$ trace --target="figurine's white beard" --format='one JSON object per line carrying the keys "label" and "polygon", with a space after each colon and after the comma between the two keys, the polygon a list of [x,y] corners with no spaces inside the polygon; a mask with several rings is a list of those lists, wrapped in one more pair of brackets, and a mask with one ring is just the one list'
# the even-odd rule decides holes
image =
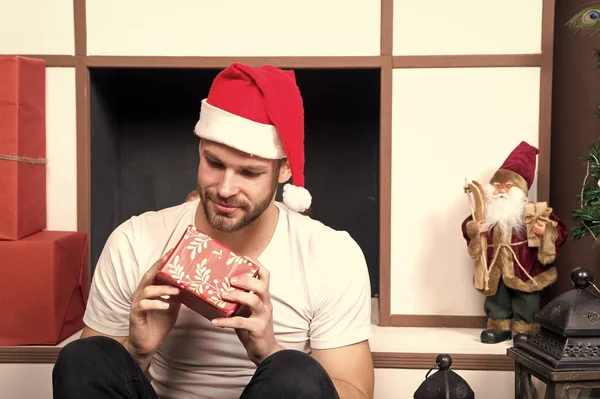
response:
{"label": "figurine's white beard", "polygon": [[485,194],[488,199],[487,204],[487,208],[485,218],[486,223],[490,229],[495,226],[499,228],[506,234],[510,234],[524,228],[523,216],[524,210],[524,205],[529,201],[524,191],[516,187],[511,188],[507,194],[500,194],[495,197],[493,196],[494,186],[488,183],[484,185]]}

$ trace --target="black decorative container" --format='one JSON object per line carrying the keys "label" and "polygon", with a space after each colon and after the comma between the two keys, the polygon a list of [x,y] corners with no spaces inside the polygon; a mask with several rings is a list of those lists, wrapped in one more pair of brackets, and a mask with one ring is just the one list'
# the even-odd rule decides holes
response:
{"label": "black decorative container", "polygon": [[540,325],[540,330],[538,334],[527,341],[515,346],[555,370],[583,371],[600,369],[600,293],[593,283],[593,277],[587,269],[577,268],[571,272],[571,278],[574,289],[563,294],[556,298],[542,309],[535,318]]}
{"label": "black decorative container", "polygon": [[452,363],[451,355],[441,354],[436,359],[436,366],[440,370],[430,376],[428,371],[425,380],[414,393],[414,399],[474,399],[474,392],[466,381],[460,376],[453,371],[449,369]]}

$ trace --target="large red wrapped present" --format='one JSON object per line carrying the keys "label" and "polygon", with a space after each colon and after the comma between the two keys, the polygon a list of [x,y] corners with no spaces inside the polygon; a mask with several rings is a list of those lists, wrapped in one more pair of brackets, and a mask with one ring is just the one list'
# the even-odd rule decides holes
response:
{"label": "large red wrapped present", "polygon": [[87,266],[88,256],[88,243],[87,234],[80,232],[67,232],[43,231],[17,241],[0,241],[0,304],[0,346],[56,344],[83,328],[83,316],[89,293],[89,287]]}
{"label": "large red wrapped present", "polygon": [[46,84],[45,60],[13,56],[0,56],[0,240],[16,240],[46,229],[46,110],[45,106]]}
{"label": "large red wrapped present", "polygon": [[236,303],[224,301],[220,294],[225,291],[239,291],[237,287],[232,287],[230,283],[231,278],[245,275],[257,278],[258,272],[258,266],[243,256],[236,253],[218,241],[210,237],[190,224],[184,233],[178,243],[157,273],[156,284],[167,284],[180,288],[179,300],[185,305],[210,320],[220,317],[230,317],[236,315],[246,316],[247,308]]}

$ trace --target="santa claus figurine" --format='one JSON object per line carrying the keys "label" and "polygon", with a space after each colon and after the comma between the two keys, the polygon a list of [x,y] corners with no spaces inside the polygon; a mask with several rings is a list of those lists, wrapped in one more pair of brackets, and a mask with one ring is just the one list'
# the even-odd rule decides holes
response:
{"label": "santa claus figurine", "polygon": [[468,253],[475,262],[475,269],[473,281],[475,288],[485,296],[484,309],[488,318],[487,327],[481,334],[481,343],[497,343],[512,339],[514,344],[525,341],[538,332],[539,326],[534,319],[540,308],[540,291],[557,280],[557,272],[554,263],[560,247],[568,237],[568,227],[543,203],[531,203],[528,199],[528,193],[534,178],[538,149],[522,141],[511,153],[487,184],[470,186],[481,195],[480,208],[462,223],[462,233],[467,242]]}

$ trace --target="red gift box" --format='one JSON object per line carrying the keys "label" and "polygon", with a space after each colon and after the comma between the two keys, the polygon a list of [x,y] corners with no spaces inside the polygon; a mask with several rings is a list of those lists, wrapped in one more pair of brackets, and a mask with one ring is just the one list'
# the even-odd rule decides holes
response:
{"label": "red gift box", "polygon": [[46,155],[46,111],[45,107],[46,81],[45,60],[13,56],[0,56],[0,239],[16,240],[46,229],[46,167],[44,159]]}
{"label": "red gift box", "polygon": [[156,284],[167,284],[180,288],[179,300],[185,305],[210,320],[221,317],[230,317],[236,315],[246,315],[247,308],[237,303],[224,301],[220,294],[225,291],[241,291],[239,289],[230,285],[231,278],[238,276],[245,276],[258,277],[258,266],[246,258],[234,252],[223,244],[190,225],[187,229],[170,255],[157,272]]}
{"label": "red gift box", "polygon": [[2,276],[0,280],[0,346],[56,344],[83,328],[83,316],[89,293],[89,287],[87,266],[88,260],[88,243],[87,234],[80,232],[57,232],[43,231],[17,241],[0,241],[0,260]]}

